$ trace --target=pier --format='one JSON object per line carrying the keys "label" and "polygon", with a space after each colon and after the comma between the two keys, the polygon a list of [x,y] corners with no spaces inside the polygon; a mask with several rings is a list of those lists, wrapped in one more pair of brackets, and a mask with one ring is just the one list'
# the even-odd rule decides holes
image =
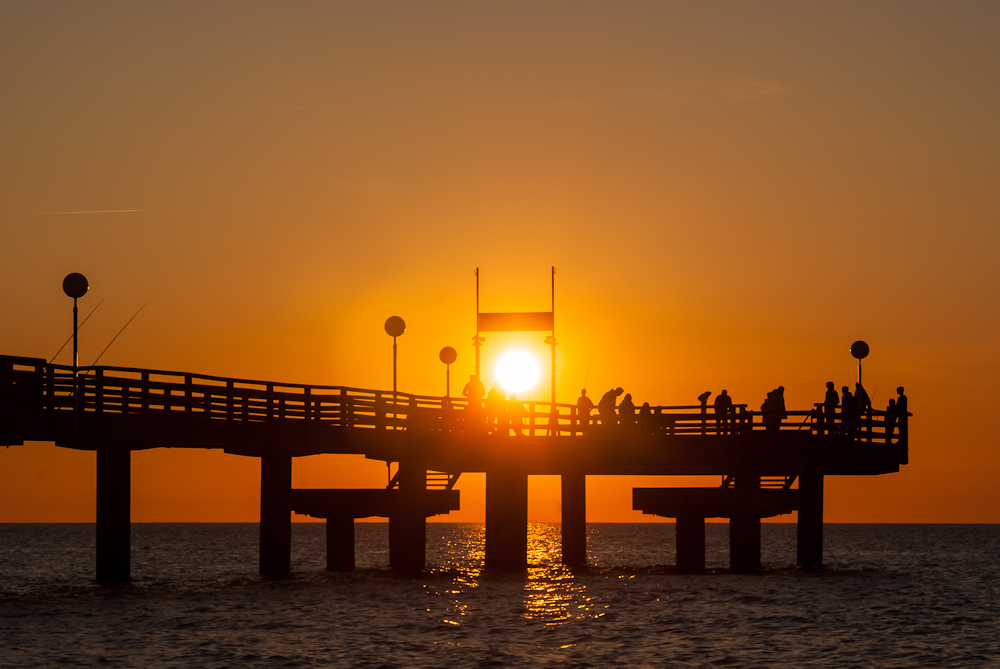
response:
{"label": "pier", "polygon": [[[805,566],[823,565],[823,492],[825,476],[892,474],[908,462],[908,414],[892,415],[869,409],[852,416],[823,412],[821,405],[786,412],[779,422],[763,422],[764,414],[739,404],[721,418],[701,405],[652,408],[652,416],[634,425],[600,424],[599,417],[581,421],[573,404],[526,401],[522,425],[487,425],[484,409],[465,400],[390,391],[227,378],[179,372],[105,366],[75,368],[32,358],[0,355],[0,446],[18,446],[30,440],[97,452],[96,578],[103,581],[128,581],[131,451],[155,448],[215,449],[260,460],[260,574],[272,579],[290,576],[291,511],[326,519],[328,569],[352,570],[355,518],[387,517],[390,525],[390,566],[403,571],[424,568],[426,518],[459,509],[459,492],[453,488],[462,473],[486,473],[486,567],[501,570],[524,570],[527,557],[527,476],[561,476],[563,562],[576,567],[586,562],[586,477],[605,475],[719,476],[719,487],[634,489],[633,509],[677,520],[676,564],[678,573],[704,572],[705,518],[730,519],[730,568],[747,573],[760,568],[760,518],[798,511],[798,564]],[[292,458],[318,454],[357,454],[398,466],[386,489],[292,489]]]}

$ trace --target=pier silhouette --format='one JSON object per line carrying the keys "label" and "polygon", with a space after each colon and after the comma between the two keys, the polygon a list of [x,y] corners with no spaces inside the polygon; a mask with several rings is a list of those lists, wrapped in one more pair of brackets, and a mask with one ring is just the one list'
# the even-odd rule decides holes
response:
{"label": "pier silhouette", "polygon": [[[824,476],[834,475],[876,475],[895,472],[908,461],[908,413],[866,409],[846,417],[829,404],[769,415],[735,403],[720,413],[705,410],[705,405],[645,407],[643,420],[619,425],[605,416],[581,417],[575,404],[527,401],[519,435],[489,427],[480,401],[349,387],[279,383],[156,370],[105,366],[76,368],[25,357],[0,356],[0,446],[39,441],[97,453],[97,578],[107,581],[129,580],[130,451],[154,448],[203,448],[261,459],[260,574],[274,579],[290,575],[291,511],[326,519],[329,569],[353,569],[353,519],[374,516],[390,519],[390,566],[404,571],[424,568],[426,517],[459,509],[459,491],[453,489],[462,472],[486,473],[486,566],[504,571],[526,568],[528,475],[561,475],[563,562],[574,566],[586,562],[586,475],[719,475],[718,488],[634,488],[633,509],[677,520],[677,572],[694,574],[704,570],[704,519],[729,518],[731,570],[751,573],[760,566],[760,519],[798,510],[798,564],[810,567],[822,565]],[[386,489],[292,489],[292,458],[317,454],[359,454],[399,466]]]}

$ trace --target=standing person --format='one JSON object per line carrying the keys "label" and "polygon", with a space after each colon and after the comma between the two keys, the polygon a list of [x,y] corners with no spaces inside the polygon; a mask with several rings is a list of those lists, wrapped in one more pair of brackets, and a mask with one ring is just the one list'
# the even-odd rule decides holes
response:
{"label": "standing person", "polygon": [[784,387],[780,386],[767,394],[767,397],[761,407],[763,414],[763,421],[768,432],[778,431],[782,421],[788,416],[785,410],[784,395]]}
{"label": "standing person", "polygon": [[715,414],[718,434],[729,434],[729,429],[730,417],[729,415],[732,411],[732,402],[727,390],[723,389],[716,398],[713,405]]}
{"label": "standing person", "polygon": [[618,407],[619,424],[624,427],[630,428],[635,426],[635,408],[631,394],[626,394]]}
{"label": "standing person", "polygon": [[624,392],[622,388],[618,387],[607,392],[603,395],[597,406],[602,426],[617,425],[616,406],[617,397]]}
{"label": "standing person", "polygon": [[890,399],[886,410],[884,419],[885,423],[885,444],[891,444],[898,417],[898,411],[895,399]]}
{"label": "standing person", "polygon": [[839,396],[835,388],[834,382],[830,381],[826,383],[826,393],[823,405],[825,430],[827,434],[833,435],[835,431],[836,410],[840,400]]}
{"label": "standing person", "polygon": [[857,409],[856,409],[860,426],[861,417],[865,419],[865,431],[871,432],[871,411],[872,407],[870,398],[866,391],[860,382],[856,382],[854,396]]}
{"label": "standing person", "polygon": [[637,421],[639,426],[644,434],[651,434],[654,432],[653,421],[653,413],[649,403],[645,401],[639,411]]}
{"label": "standing person", "polygon": [[859,410],[862,411],[869,410],[873,407],[869,396],[860,382],[855,382],[855,390],[854,397]]}
{"label": "standing person", "polygon": [[515,394],[511,394],[507,407],[510,424],[514,430],[515,436],[519,437],[523,436],[523,431],[524,417],[526,413],[524,405],[518,401]]}
{"label": "standing person", "polygon": [[462,395],[467,398],[467,406],[465,416],[466,430],[478,432],[481,427],[483,419],[483,398],[486,394],[484,385],[477,375],[472,374],[469,381],[462,390]]}
{"label": "standing person", "polygon": [[595,408],[593,403],[586,393],[586,389],[581,389],[581,395],[577,401],[577,413],[579,424],[581,429],[585,429],[590,425],[591,415],[591,411]]}
{"label": "standing person", "polygon": [[896,423],[899,428],[900,441],[907,437],[908,407],[908,402],[905,394],[903,386],[897,388],[898,397],[896,401],[896,414],[897,418]]}
{"label": "standing person", "polygon": [[847,386],[842,386],[842,393],[841,403],[842,411],[842,422],[845,434],[852,439],[855,437],[855,433],[858,421],[858,409],[856,399]]}
{"label": "standing person", "polygon": [[482,400],[486,393],[484,385],[474,373],[470,378],[469,382],[463,387],[462,395],[468,399],[468,404],[469,408],[482,409]]}
{"label": "standing person", "polygon": [[898,397],[896,401],[896,406],[897,414],[901,417],[905,417],[908,413],[908,404],[906,395],[904,393],[904,387],[898,387],[897,389]]}
{"label": "standing person", "polygon": [[511,414],[511,403],[505,393],[499,393],[499,410],[497,416],[497,427],[493,434],[507,437],[510,436]]}
{"label": "standing person", "polygon": [[[499,433],[499,426],[502,421],[502,417],[504,412],[504,395],[499,391],[499,387],[495,379],[493,385],[486,398],[485,408],[486,416],[487,432],[493,430],[494,433]],[[493,429],[494,420],[497,424],[497,429]]]}

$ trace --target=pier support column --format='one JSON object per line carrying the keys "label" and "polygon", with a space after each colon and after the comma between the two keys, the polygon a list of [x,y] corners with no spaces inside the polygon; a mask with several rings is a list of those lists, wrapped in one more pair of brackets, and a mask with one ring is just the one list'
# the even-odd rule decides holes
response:
{"label": "pier support column", "polygon": [[486,567],[493,569],[511,571],[524,570],[527,566],[527,523],[528,481],[527,474],[509,469],[487,471],[486,482]]}
{"label": "pier support column", "polygon": [[337,515],[326,518],[326,525],[327,571],[353,571],[355,567],[355,537],[354,518],[349,516]]}
{"label": "pier support column", "polygon": [[730,570],[739,573],[751,573],[758,570],[760,566],[761,544],[761,521],[756,509],[755,501],[760,490],[760,475],[741,474],[736,476],[735,486],[741,499],[740,508],[749,510],[735,513],[730,519]]}
{"label": "pier support column", "polygon": [[290,577],[291,527],[291,504],[292,460],[291,456],[282,454],[269,454],[261,457],[260,557],[259,570],[262,577],[278,579]]}
{"label": "pier support column", "polygon": [[99,446],[97,450],[96,494],[96,576],[99,581],[112,582],[126,582],[130,580],[130,472],[131,450],[126,446]]}
{"label": "pier support column", "polygon": [[824,479],[823,474],[808,473],[799,476],[799,486],[800,506],[798,511],[797,532],[797,562],[799,566],[820,567],[823,563],[823,513]]}
{"label": "pier support column", "polygon": [[675,528],[676,534],[676,574],[703,574],[705,570],[705,518],[697,516],[677,516]]}
{"label": "pier support column", "polygon": [[418,571],[424,569],[426,561],[426,518],[422,504],[421,494],[426,488],[426,466],[411,462],[400,462],[398,494],[401,502],[389,517],[389,559],[391,568],[402,571]]}
{"label": "pier support column", "polygon": [[562,562],[568,566],[584,566],[586,562],[586,474],[563,474],[561,476],[561,497],[562,507],[561,516]]}

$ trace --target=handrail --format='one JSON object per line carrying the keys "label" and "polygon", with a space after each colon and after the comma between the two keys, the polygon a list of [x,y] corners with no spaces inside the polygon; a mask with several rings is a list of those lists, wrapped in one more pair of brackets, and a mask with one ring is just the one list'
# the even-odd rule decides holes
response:
{"label": "handrail", "polygon": [[[2,374],[34,374],[42,393],[41,406],[48,411],[80,410],[105,414],[146,414],[157,411],[183,411],[187,416],[232,421],[265,422],[275,420],[304,420],[351,428],[385,430],[413,429],[450,432],[488,432],[496,434],[579,436],[594,430],[609,430],[598,412],[587,419],[580,415],[575,404],[531,400],[519,402],[523,411],[498,417],[486,415],[492,409],[458,398],[329,385],[278,383],[189,373],[113,366],[74,367],[48,363],[40,359],[0,356]],[[733,435],[762,430],[800,430],[808,426],[811,434],[839,434],[870,442],[906,444],[906,418],[910,416],[874,409],[845,413],[841,407],[829,415],[818,402],[809,410],[786,410],[779,421],[768,420],[775,414],[752,410],[745,404],[733,405],[729,412],[717,415],[714,408],[701,405],[652,406],[649,413],[614,417],[615,428],[666,436],[697,435]],[[33,372],[17,370],[16,366],[31,368]]]}

